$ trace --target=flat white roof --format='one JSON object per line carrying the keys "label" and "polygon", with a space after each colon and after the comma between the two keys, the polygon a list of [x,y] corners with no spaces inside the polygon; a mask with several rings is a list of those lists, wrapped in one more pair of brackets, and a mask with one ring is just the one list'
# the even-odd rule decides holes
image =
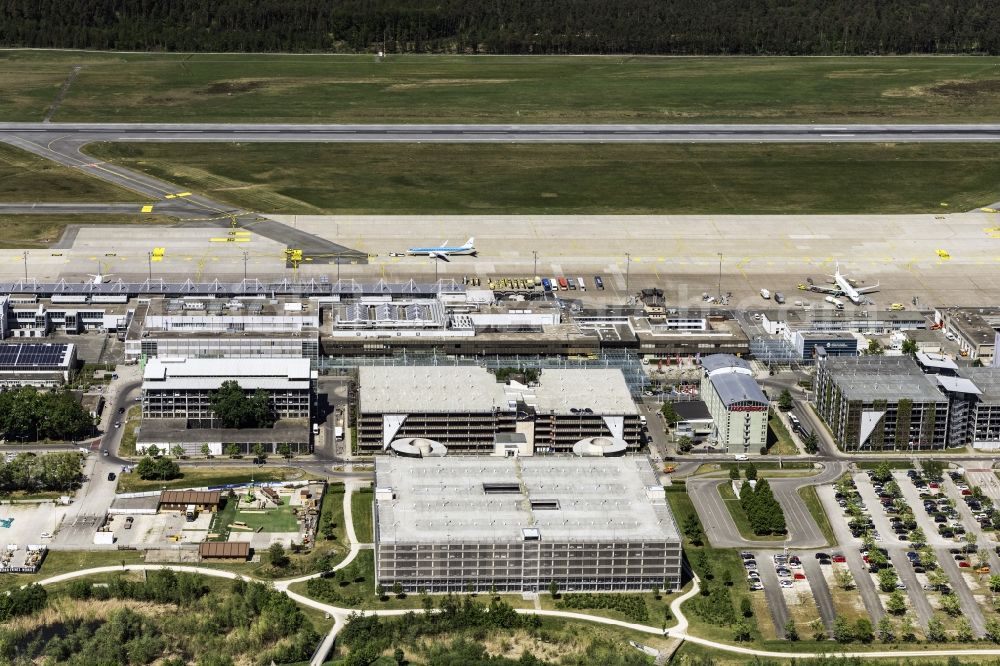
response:
{"label": "flat white roof", "polygon": [[587,369],[545,369],[541,372],[538,386],[532,389],[535,398],[534,403],[539,413],[567,414],[572,409],[592,409],[596,415],[636,415],[638,411],[622,372],[617,369]]}
{"label": "flat white roof", "polygon": [[309,388],[312,372],[309,359],[302,358],[262,359],[192,359],[156,358],[148,361],[143,374],[143,387],[159,389],[167,388],[190,389],[218,389],[224,381],[236,380],[243,388],[273,390],[293,388]]}
{"label": "flat white roof", "polygon": [[389,366],[385,367],[359,367],[360,413],[404,414],[419,413],[487,413],[495,409],[509,410],[503,383],[497,383],[496,376],[479,366]]}
{"label": "flat white roof", "polygon": [[423,459],[382,456],[376,457],[376,504],[379,543],[523,542],[526,530],[536,530],[541,541],[623,542],[640,540],[678,541],[679,531],[649,459],[635,456],[608,458],[536,457],[500,458],[464,456]]}

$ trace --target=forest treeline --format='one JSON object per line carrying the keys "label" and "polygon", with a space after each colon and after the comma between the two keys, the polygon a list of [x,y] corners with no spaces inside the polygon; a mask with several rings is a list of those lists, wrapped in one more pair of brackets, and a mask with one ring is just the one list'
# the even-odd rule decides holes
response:
{"label": "forest treeline", "polygon": [[903,0],[573,0],[215,0],[0,0],[0,45],[11,47],[40,47],[151,51],[338,52],[544,54],[734,54],[845,55],[935,53],[1000,53],[1000,14],[991,0],[937,0],[928,3]]}

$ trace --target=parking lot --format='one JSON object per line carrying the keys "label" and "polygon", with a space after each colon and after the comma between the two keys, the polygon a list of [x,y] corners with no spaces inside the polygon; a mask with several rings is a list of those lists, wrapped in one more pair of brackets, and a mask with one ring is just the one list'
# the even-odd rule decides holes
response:
{"label": "parking lot", "polygon": [[119,515],[109,516],[107,527],[114,532],[116,544],[125,546],[162,547],[184,543],[198,543],[206,539],[213,514],[206,512],[199,513],[195,521],[188,521],[182,512],[163,512],[158,514]]}
{"label": "parking lot", "polygon": [[69,511],[69,507],[60,505],[56,502],[42,502],[40,503],[8,504],[0,505],[0,544],[16,544],[20,545],[35,544],[49,545],[51,538]]}

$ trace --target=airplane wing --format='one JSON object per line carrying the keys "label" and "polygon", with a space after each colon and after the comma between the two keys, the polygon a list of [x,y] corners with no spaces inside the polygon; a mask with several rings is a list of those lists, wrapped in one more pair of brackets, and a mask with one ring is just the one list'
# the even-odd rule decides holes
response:
{"label": "airplane wing", "polygon": [[440,259],[446,262],[450,262],[446,253],[438,252],[431,252],[430,255],[435,258]]}
{"label": "airplane wing", "polygon": [[825,286],[813,284],[814,285],[810,285],[810,291],[829,294],[836,295],[843,295],[843,290],[836,286]]}
{"label": "airplane wing", "polygon": [[877,284],[875,285],[861,288],[857,288],[856,291],[860,294],[866,294],[875,292],[879,290],[879,285]]}

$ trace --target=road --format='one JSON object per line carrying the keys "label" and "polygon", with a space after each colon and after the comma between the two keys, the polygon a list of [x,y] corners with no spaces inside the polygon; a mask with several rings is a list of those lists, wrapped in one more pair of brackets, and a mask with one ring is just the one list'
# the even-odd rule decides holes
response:
{"label": "road", "polygon": [[0,123],[0,139],[33,135],[48,141],[70,137],[76,142],[115,141],[350,142],[498,142],[535,143],[648,142],[676,143],[713,142],[791,143],[798,142],[838,143],[843,142],[987,142],[1000,140],[1000,125],[996,124],[665,124],[237,124],[212,123],[180,124],[129,123]]}
{"label": "road", "polygon": [[969,621],[974,634],[978,637],[983,637],[985,630],[985,621],[978,603],[965,581],[962,573],[947,548],[934,548],[939,565],[949,578],[953,592],[958,596],[963,616]]}
{"label": "road", "polygon": [[826,484],[840,477],[844,468],[840,462],[832,462],[825,465],[818,475],[806,477],[778,478],[768,479],[775,497],[784,509],[788,531],[788,538],[782,542],[748,540],[741,537],[729,511],[716,488],[722,483],[729,483],[728,479],[712,478],[692,478],[687,480],[686,487],[713,547],[754,548],[773,548],[778,545],[793,548],[820,548],[826,546],[826,541],[805,505],[796,492],[803,486]]}
{"label": "road", "polygon": [[821,618],[828,634],[832,634],[836,613],[831,593],[821,566],[815,558],[815,553],[805,553],[800,555],[803,567]]}
{"label": "road", "polygon": [[772,620],[774,625],[777,638],[785,638],[785,625],[790,618],[789,612],[775,568],[775,564],[773,560],[773,555],[782,551],[774,550],[768,551],[758,551],[754,553],[758,564],[758,571],[760,575]]}

